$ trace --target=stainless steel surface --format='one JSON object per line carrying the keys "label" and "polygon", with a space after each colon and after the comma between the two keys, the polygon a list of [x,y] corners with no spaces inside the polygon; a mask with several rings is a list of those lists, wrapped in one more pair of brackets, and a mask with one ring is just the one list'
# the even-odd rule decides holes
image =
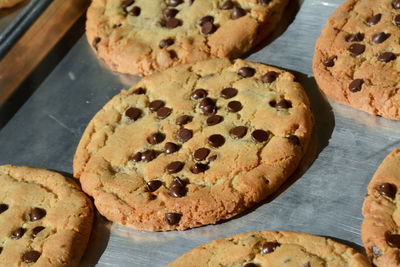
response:
{"label": "stainless steel surface", "polygon": [[[155,233],[138,231],[107,222],[103,217],[97,216],[94,230],[89,247],[80,266],[163,266],[184,253],[201,244],[217,238],[229,236],[238,233],[259,230],[284,230],[306,232],[335,238],[361,251],[360,227],[362,220],[361,209],[368,182],[383,159],[393,148],[400,147],[400,123],[373,116],[327,100],[319,92],[312,74],[312,60],[315,41],[330,14],[342,1],[303,0],[299,2],[299,9],[294,20],[281,35],[271,41],[269,45],[250,55],[247,59],[277,66],[294,72],[309,94],[316,120],[316,124],[313,141],[302,167],[276,195],[243,215],[222,223],[181,232],[167,232]],[[29,100],[0,132],[0,164],[11,163],[57,170],[71,176],[73,156],[81,135],[90,119],[112,96],[136,82],[137,78],[112,73],[98,61],[83,36],[64,59],[42,84]]]}

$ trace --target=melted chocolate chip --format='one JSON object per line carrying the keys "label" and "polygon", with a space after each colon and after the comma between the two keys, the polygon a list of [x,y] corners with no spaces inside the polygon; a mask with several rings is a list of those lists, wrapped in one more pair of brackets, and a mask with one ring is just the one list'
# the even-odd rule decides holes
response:
{"label": "melted chocolate chip", "polygon": [[17,228],[19,229],[15,229],[11,234],[11,238],[16,240],[21,238],[24,234],[26,230],[22,228]]}
{"label": "melted chocolate chip", "polygon": [[192,120],[192,117],[187,115],[183,115],[179,117],[176,120],[176,124],[179,125],[184,125],[188,123]]}
{"label": "melted chocolate chip", "polygon": [[237,112],[241,110],[243,106],[242,105],[239,101],[230,101],[228,104],[228,110],[229,112],[233,112],[233,113]]}
{"label": "melted chocolate chip", "polygon": [[200,102],[199,107],[202,111],[204,115],[210,115],[215,114],[215,113],[217,110],[215,103],[211,98],[206,97]]}
{"label": "melted chocolate chip", "polygon": [[367,24],[373,26],[371,25],[376,25],[381,19],[382,15],[381,14],[377,14],[373,16],[372,16],[367,19]]}
{"label": "melted chocolate chip", "polygon": [[349,85],[349,90],[352,92],[357,92],[361,90],[362,86],[362,85],[364,82],[364,80],[362,79],[356,79],[352,81]]}
{"label": "melted chocolate chip", "polygon": [[295,135],[291,135],[287,137],[290,144],[291,142],[291,144],[296,146],[300,145],[300,141],[298,137]]}
{"label": "melted chocolate chip", "polygon": [[164,10],[163,13],[164,17],[168,19],[171,18],[175,17],[176,15],[179,11],[176,9],[170,8],[168,8]]}
{"label": "melted chocolate chip", "polygon": [[222,146],[225,142],[225,138],[221,135],[217,134],[213,134],[215,135],[211,135],[208,139],[208,142],[211,146],[216,147],[216,148]]}
{"label": "melted chocolate chip", "polygon": [[140,7],[136,6],[132,8],[128,13],[128,15],[135,16],[139,16],[141,12],[141,11]]}
{"label": "melted chocolate chip", "polygon": [[204,23],[208,22],[212,24],[213,24],[214,20],[214,17],[213,17],[209,15],[207,16],[205,16],[200,19],[198,23],[201,27]]}
{"label": "melted chocolate chip", "polygon": [[22,260],[26,263],[32,263],[37,261],[41,255],[41,253],[37,251],[31,251],[24,253],[22,257]]}
{"label": "melted chocolate chip", "polygon": [[124,9],[133,4],[134,2],[134,0],[126,0],[121,3],[121,7]]}
{"label": "melted chocolate chip", "polygon": [[286,109],[291,108],[292,106],[290,102],[284,99],[281,100],[277,103],[275,104],[275,108]]}
{"label": "melted chocolate chip", "polygon": [[398,234],[387,234],[386,236],[386,240],[387,244],[391,247],[400,248],[400,235]]}
{"label": "melted chocolate chip", "polygon": [[398,16],[395,16],[394,21],[394,23],[398,26],[400,26],[400,15],[396,15]]}
{"label": "melted chocolate chip", "polygon": [[159,180],[152,180],[146,183],[146,188],[148,192],[153,192],[155,191],[162,186],[162,182]]}
{"label": "melted chocolate chip", "polygon": [[178,129],[177,136],[178,140],[182,143],[184,143],[191,139],[193,136],[193,131],[188,129],[183,128],[179,130]]}
{"label": "melted chocolate chip", "polygon": [[42,226],[39,226],[35,227],[32,231],[32,238],[35,238],[41,231],[45,229],[46,228]]}
{"label": "melted chocolate chip", "polygon": [[165,103],[161,100],[156,100],[149,103],[149,109],[153,112],[157,111],[159,109],[165,105]]}
{"label": "melted chocolate chip", "polygon": [[158,110],[157,111],[157,118],[160,119],[164,119],[166,118],[171,114],[172,110],[172,109],[165,107],[163,107]]}
{"label": "melted chocolate chip", "polygon": [[333,67],[335,63],[335,61],[337,58],[337,56],[332,56],[328,58],[322,62],[325,67]]}
{"label": "melted chocolate chip", "polygon": [[161,133],[157,132],[158,133],[154,133],[147,138],[148,143],[149,143],[153,145],[158,144],[164,141],[165,137],[165,135]]}
{"label": "melted chocolate chip", "polygon": [[269,4],[271,1],[272,0],[258,0],[258,4]]}
{"label": "melted chocolate chip", "polygon": [[365,45],[359,44],[355,43],[357,44],[354,44],[350,45],[348,49],[350,53],[353,57],[355,57],[361,54],[365,51]]}
{"label": "melted chocolate chip", "polygon": [[170,187],[170,192],[171,196],[175,197],[176,198],[182,197],[186,195],[185,182],[180,179],[180,178],[177,177],[171,182]]}
{"label": "melted chocolate chip", "polygon": [[383,32],[380,32],[376,34],[372,37],[372,42],[376,44],[378,44],[384,42],[390,35],[391,34],[387,34]]}
{"label": "melted chocolate chip", "polygon": [[243,9],[239,7],[235,6],[234,5],[233,10],[231,14],[231,19],[233,19],[234,20],[246,15],[246,11]]}
{"label": "melted chocolate chip", "polygon": [[207,161],[209,162],[207,163],[210,163],[216,160],[217,156],[218,155],[212,155],[214,156],[210,156]]}
{"label": "melted chocolate chip", "polygon": [[182,2],[183,4],[183,0],[167,0],[167,5],[170,6],[176,7],[177,6],[181,4]]}
{"label": "melted chocolate chip", "polygon": [[279,74],[277,72],[273,71],[270,71],[268,72],[261,77],[263,78],[261,78],[264,83],[271,83],[275,81]]}
{"label": "melted chocolate chip", "polygon": [[30,220],[32,221],[36,221],[41,219],[46,216],[46,211],[43,209],[39,208],[35,208],[31,211],[30,216]]}
{"label": "melted chocolate chip", "polygon": [[194,159],[198,161],[200,161],[205,160],[208,155],[209,155],[210,151],[209,149],[205,148],[200,148],[196,150],[194,154]]}
{"label": "melted chocolate chip", "polygon": [[231,1],[229,0],[225,2],[224,3],[221,7],[222,10],[228,10],[233,8],[234,7],[234,3]]}
{"label": "melted chocolate chip", "polygon": [[253,131],[251,135],[252,135],[252,139],[257,142],[263,142],[267,141],[269,136],[268,132],[267,132],[263,130],[260,129]]}
{"label": "melted chocolate chip", "polygon": [[392,3],[392,7],[395,9],[400,9],[400,0],[397,0]]}
{"label": "melted chocolate chip", "polygon": [[245,78],[252,77],[255,73],[255,69],[254,69],[250,67],[243,67],[238,70],[238,75],[239,75]]}
{"label": "melted chocolate chip", "polygon": [[212,22],[204,22],[201,27],[201,33],[205,35],[211,34],[215,32],[217,28]]}
{"label": "melted chocolate chip", "polygon": [[234,88],[228,87],[230,88],[226,88],[221,91],[221,97],[225,98],[223,99],[228,99],[236,96],[238,92],[238,90]]}
{"label": "melted chocolate chip", "polygon": [[170,142],[167,142],[164,146],[164,153],[167,154],[171,154],[179,150],[179,146],[174,143]]}
{"label": "melted chocolate chip", "polygon": [[137,94],[137,95],[141,94],[145,94],[146,93],[145,89],[144,89],[140,87],[141,88],[139,88],[132,92],[132,94]]}
{"label": "melted chocolate chip", "polygon": [[164,39],[160,41],[159,46],[161,49],[164,48],[165,48],[174,44],[174,40],[170,38],[166,39]]}
{"label": "melted chocolate chip", "polygon": [[0,203],[0,214],[4,212],[8,209],[9,206],[6,204],[2,203],[1,205]]}
{"label": "melted chocolate chip", "polygon": [[377,191],[382,195],[388,197],[392,199],[395,199],[396,194],[397,190],[396,186],[392,184],[388,183],[384,183],[382,184],[377,186]]}
{"label": "melted chocolate chip", "polygon": [[141,153],[141,160],[145,162],[149,162],[156,158],[156,152],[153,150],[148,150]]}
{"label": "melted chocolate chip", "polygon": [[101,38],[99,37],[97,37],[93,40],[92,45],[95,49],[97,52],[98,48],[97,46],[98,44],[101,40]]}
{"label": "melted chocolate chip", "polygon": [[179,26],[180,26],[181,22],[179,19],[173,18],[168,18],[165,23],[165,26],[169,29],[173,29]]}
{"label": "melted chocolate chip", "polygon": [[131,120],[135,121],[139,118],[141,114],[141,110],[137,108],[132,107],[130,108],[125,111],[125,115]]}
{"label": "melted chocolate chip", "polygon": [[179,172],[183,169],[184,165],[184,163],[179,161],[176,161],[169,163],[166,167],[167,172],[170,174]]}
{"label": "melted chocolate chip", "polygon": [[196,100],[201,99],[207,96],[207,91],[203,89],[196,89],[196,90],[192,92],[191,97]]}
{"label": "melted chocolate chip", "polygon": [[395,59],[396,59],[396,57],[394,53],[390,52],[385,52],[381,53],[378,57],[378,60],[382,62],[385,62],[386,63],[391,61]]}
{"label": "melted chocolate chip", "polygon": [[371,249],[373,253],[376,257],[378,257],[382,255],[382,253],[379,249],[379,248],[375,246],[374,245]]}
{"label": "melted chocolate chip", "polygon": [[271,107],[275,107],[276,106],[276,102],[277,101],[273,100],[269,102],[269,104]]}
{"label": "melted chocolate chip", "polygon": [[246,135],[247,131],[247,127],[243,126],[238,126],[236,127],[232,129],[231,128],[230,135],[234,138],[239,139],[244,137]]}
{"label": "melted chocolate chip", "polygon": [[209,117],[208,116],[206,123],[207,121],[207,124],[208,126],[212,126],[217,124],[221,122],[223,119],[223,117],[219,115],[213,115]]}
{"label": "melted chocolate chip", "polygon": [[346,39],[347,42],[361,42],[364,38],[364,34],[363,34],[359,32],[358,33],[351,35],[347,36]]}
{"label": "melted chocolate chip", "polygon": [[272,253],[276,248],[280,246],[281,245],[277,242],[268,242],[264,244],[262,248],[262,253],[265,254]]}
{"label": "melted chocolate chip", "polygon": [[142,158],[142,153],[138,152],[130,159],[134,162],[140,162]]}
{"label": "melted chocolate chip", "polygon": [[208,165],[199,163],[197,163],[191,168],[191,172],[195,174],[202,173],[200,172],[204,172],[208,169]]}
{"label": "melted chocolate chip", "polygon": [[167,223],[167,224],[171,226],[174,225],[178,224],[182,216],[182,214],[176,213],[166,213],[165,216]]}

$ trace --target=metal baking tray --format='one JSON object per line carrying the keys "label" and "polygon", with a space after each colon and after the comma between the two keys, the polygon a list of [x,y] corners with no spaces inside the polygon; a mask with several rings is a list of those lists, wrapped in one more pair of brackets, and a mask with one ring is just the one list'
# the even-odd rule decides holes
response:
{"label": "metal baking tray", "polygon": [[[282,27],[262,45],[249,54],[248,60],[270,64],[293,72],[304,86],[311,101],[316,123],[313,139],[308,152],[299,169],[279,191],[267,200],[247,212],[227,221],[186,231],[156,232],[137,231],[108,221],[97,214],[90,242],[80,266],[164,266],[181,255],[199,245],[218,238],[226,237],[239,233],[260,230],[283,230],[305,232],[333,238],[363,252],[360,236],[360,228],[362,221],[361,209],[367,186],[376,169],[387,154],[396,147],[400,147],[400,122],[373,116],[326,99],[320,92],[313,77],[312,64],[315,42],[330,15],[343,1],[304,0],[292,2]],[[72,161],[76,147],[87,124],[93,116],[112,96],[136,83],[140,78],[113,73],[98,60],[87,43],[86,38],[82,36],[59,64],[0,132],[0,164],[12,163],[56,170],[72,178]]]}

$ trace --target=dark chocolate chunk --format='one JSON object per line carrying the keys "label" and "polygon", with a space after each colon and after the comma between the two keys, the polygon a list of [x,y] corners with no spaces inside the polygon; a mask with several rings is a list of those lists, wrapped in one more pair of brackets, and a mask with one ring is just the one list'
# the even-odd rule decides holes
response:
{"label": "dark chocolate chunk", "polygon": [[356,79],[352,81],[349,85],[349,90],[352,92],[357,92],[361,90],[362,86],[362,85],[364,82],[364,80],[362,79]]}
{"label": "dark chocolate chunk", "polygon": [[157,111],[159,109],[165,105],[165,103],[161,100],[156,100],[149,103],[149,109],[153,112]]}
{"label": "dark chocolate chunk", "polygon": [[270,101],[269,103],[271,107],[275,107],[276,105],[276,101],[274,100]]}
{"label": "dark chocolate chunk", "polygon": [[263,130],[260,129],[253,131],[251,135],[252,135],[252,139],[257,142],[263,142],[267,141],[269,136],[268,132],[267,132]]}
{"label": "dark chocolate chunk", "polygon": [[382,253],[379,249],[378,247],[374,246],[373,245],[371,249],[373,253],[376,257],[378,257],[382,255]]}
{"label": "dark chocolate chunk", "polygon": [[170,6],[176,7],[177,6],[181,4],[182,2],[183,4],[183,0],[167,0],[167,5]]}
{"label": "dark chocolate chunk", "polygon": [[11,234],[11,238],[16,240],[21,238],[24,234],[26,230],[22,228],[18,228],[14,230]]}
{"label": "dark chocolate chunk", "polygon": [[296,146],[300,145],[300,141],[298,137],[295,135],[291,135],[287,137],[290,144],[291,142],[291,144]]}
{"label": "dark chocolate chunk", "polygon": [[140,109],[132,107],[130,108],[125,111],[125,115],[130,119],[134,121],[135,121],[140,117],[141,113],[142,113]]}
{"label": "dark chocolate chunk", "polygon": [[203,89],[196,89],[196,90],[192,92],[191,97],[196,100],[201,99],[207,96],[207,91]]}
{"label": "dark chocolate chunk", "polygon": [[241,110],[243,106],[242,106],[241,102],[237,101],[230,101],[228,104],[228,110],[229,112],[233,112],[233,113],[237,112]]}
{"label": "dark chocolate chunk", "polygon": [[184,165],[184,163],[179,161],[176,161],[169,163],[166,167],[167,172],[170,174],[179,172],[183,169]]}
{"label": "dark chocolate chunk", "polygon": [[132,94],[145,94],[146,93],[145,89],[144,89],[140,87],[141,88],[139,88],[132,92]]}
{"label": "dark chocolate chunk", "polygon": [[400,0],[397,0],[392,3],[392,7],[395,9],[400,9]]}
{"label": "dark chocolate chunk", "polygon": [[225,138],[221,135],[217,134],[213,134],[215,135],[211,135],[208,139],[208,143],[212,146],[215,147],[219,147],[223,145],[225,142]]}
{"label": "dark chocolate chunk", "polygon": [[121,3],[121,7],[124,9],[133,4],[134,2],[134,0],[126,0]]}
{"label": "dark chocolate chunk", "polygon": [[381,53],[378,57],[378,60],[382,62],[385,62],[386,63],[391,61],[395,59],[396,59],[396,57],[394,53],[390,52],[385,52]]}
{"label": "dark chocolate chunk", "polygon": [[381,20],[382,15],[381,14],[377,14],[373,16],[372,16],[367,19],[367,24],[372,25],[370,26],[375,25]]}
{"label": "dark chocolate chunk", "polygon": [[152,144],[153,145],[158,144],[164,141],[165,137],[165,135],[161,133],[157,132],[158,133],[154,133],[150,135],[147,139],[148,143]]}
{"label": "dark chocolate chunk", "polygon": [[258,0],[258,4],[269,4],[271,1],[272,0]]}
{"label": "dark chocolate chunk", "polygon": [[4,212],[8,209],[8,205],[3,203],[1,204],[0,205],[0,214]]}
{"label": "dark chocolate chunk", "polygon": [[398,26],[400,26],[400,15],[396,15],[394,19],[395,24]]}
{"label": "dark chocolate chunk", "polygon": [[195,174],[202,173],[200,172],[204,172],[208,169],[208,165],[207,164],[197,163],[191,168],[191,172]]}
{"label": "dark chocolate chunk", "polygon": [[160,41],[159,46],[161,49],[164,48],[165,48],[172,45],[173,43],[174,45],[174,40],[170,38],[166,39],[164,39]]}
{"label": "dark chocolate chunk", "polygon": [[198,161],[200,161],[205,160],[208,155],[209,155],[210,151],[209,149],[205,148],[201,148],[197,149],[194,153],[194,159]]}
{"label": "dark chocolate chunk", "polygon": [[173,17],[172,18],[168,18],[165,23],[165,26],[169,29],[173,29],[181,25],[181,21],[180,20]]}
{"label": "dark chocolate chunk", "polygon": [[168,19],[171,18],[175,17],[176,15],[179,11],[176,9],[170,8],[168,8],[164,10],[163,13],[164,17]]}
{"label": "dark chocolate chunk", "polygon": [[211,98],[206,97],[200,102],[199,107],[205,115],[210,115],[215,114],[215,113],[217,110],[215,103]]}
{"label": "dark chocolate chunk", "polygon": [[244,137],[246,135],[247,131],[247,127],[243,126],[238,126],[231,129],[230,134],[233,138],[239,139]]}
{"label": "dark chocolate chunk", "polygon": [[43,209],[39,208],[35,208],[31,211],[30,216],[30,220],[32,221],[36,221],[41,219],[46,216],[46,211]]}
{"label": "dark chocolate chunk", "polygon": [[156,158],[156,152],[153,150],[148,150],[141,153],[141,160],[145,162],[149,162]]}
{"label": "dark chocolate chunk", "polygon": [[231,14],[231,19],[233,19],[234,20],[246,15],[246,11],[243,9],[239,7],[235,6],[234,5],[233,10]]}
{"label": "dark chocolate chunk", "polygon": [[351,45],[350,45],[348,49],[351,55],[355,57],[361,54],[365,51],[365,45],[360,44],[356,43]]}
{"label": "dark chocolate chunk", "polygon": [[228,87],[230,88],[226,88],[221,91],[221,97],[225,98],[223,99],[228,99],[236,96],[238,92],[238,90],[234,88]]}
{"label": "dark chocolate chunk", "polygon": [[377,189],[380,194],[384,196],[388,197],[392,199],[396,199],[395,198],[397,191],[397,189],[395,185],[388,183],[384,183],[382,184],[377,186]]}
{"label": "dark chocolate chunk", "polygon": [[273,71],[270,71],[268,72],[261,77],[263,78],[261,78],[264,83],[271,83],[275,81],[279,74],[277,72]]}
{"label": "dark chocolate chunk", "polygon": [[347,42],[361,42],[364,38],[364,34],[363,34],[359,32],[358,33],[347,36],[346,39]]}
{"label": "dark chocolate chunk", "polygon": [[178,130],[177,135],[178,140],[182,143],[184,143],[191,139],[193,136],[193,131],[185,128],[181,128],[183,129]]}
{"label": "dark chocolate chunk", "polygon": [[172,109],[165,107],[163,107],[157,110],[157,118],[160,119],[164,119],[166,118],[171,114],[172,110]]}
{"label": "dark chocolate chunk", "polygon": [[325,67],[333,67],[335,63],[335,61],[337,58],[337,56],[332,56],[328,58],[322,62]]}
{"label": "dark chocolate chunk", "polygon": [[268,242],[264,244],[262,248],[262,253],[265,254],[272,253],[276,248],[280,246],[281,245],[277,242]]}
{"label": "dark chocolate chunk", "polygon": [[217,28],[212,22],[209,22],[207,21],[203,23],[201,27],[201,33],[205,35],[211,34],[215,32]]}
{"label": "dark chocolate chunk", "polygon": [[224,3],[221,7],[222,10],[228,10],[233,8],[234,7],[234,3],[230,0],[225,1]]}
{"label": "dark chocolate chunk", "polygon": [[95,49],[97,52],[98,48],[97,46],[98,44],[101,40],[101,38],[99,37],[97,37],[93,40],[92,45]]}
{"label": "dark chocolate chunk", "polygon": [[185,182],[180,179],[180,178],[177,177],[171,182],[170,187],[170,192],[171,196],[175,197],[176,198],[182,197],[186,195]]}
{"label": "dark chocolate chunk", "polygon": [[258,265],[253,263],[248,263],[243,266],[245,267],[258,267]]}
{"label": "dark chocolate chunk", "polygon": [[130,159],[134,162],[140,162],[142,158],[142,154],[141,152],[138,152]]}
{"label": "dark chocolate chunk", "polygon": [[170,142],[166,142],[168,143],[165,143],[164,148],[164,153],[167,154],[171,154],[179,150],[179,146],[174,143]]}
{"label": "dark chocolate chunk", "polygon": [[132,8],[128,13],[128,15],[135,16],[139,16],[141,11],[140,7],[136,6]]}
{"label": "dark chocolate chunk", "polygon": [[176,124],[179,125],[184,125],[188,123],[192,120],[192,117],[187,115],[183,115],[179,117],[176,120]]}
{"label": "dark chocolate chunk", "polygon": [[162,182],[159,180],[152,180],[146,183],[146,188],[148,192],[153,192],[157,190],[158,188],[162,186]]}
{"label": "dark chocolate chunk", "polygon": [[41,253],[37,251],[33,251],[35,250],[31,251],[30,251],[23,254],[22,259],[25,263],[32,263],[37,261],[41,255]]}
{"label": "dark chocolate chunk", "polygon": [[378,32],[380,33],[376,33],[372,38],[372,42],[374,43],[377,44],[384,42],[390,35],[391,34],[387,34],[383,32]]}
{"label": "dark chocolate chunk", "polygon": [[288,101],[284,99],[281,100],[277,103],[275,104],[275,108],[287,109],[292,107],[291,103]]}
{"label": "dark chocolate chunk", "polygon": [[166,213],[165,216],[166,220],[168,225],[174,225],[178,224],[182,216],[182,214],[176,213]]}
{"label": "dark chocolate chunk", "polygon": [[387,234],[386,236],[386,240],[387,244],[391,247],[400,248],[400,235],[398,234]]}
{"label": "dark chocolate chunk", "polygon": [[39,233],[40,232],[46,228],[42,226],[39,226],[35,227],[32,231],[32,238],[35,238]]}
{"label": "dark chocolate chunk", "polygon": [[209,15],[207,16],[205,16],[200,19],[198,23],[200,26],[204,26],[202,25],[206,22],[210,22],[212,25],[214,21],[214,17]]}
{"label": "dark chocolate chunk", "polygon": [[208,116],[206,123],[207,121],[207,124],[208,126],[212,126],[217,124],[221,122],[223,119],[223,117],[219,115],[213,115],[209,117]]}
{"label": "dark chocolate chunk", "polygon": [[250,67],[243,67],[238,70],[238,75],[242,76],[242,77],[246,78],[254,76],[255,72],[255,69],[254,69]]}

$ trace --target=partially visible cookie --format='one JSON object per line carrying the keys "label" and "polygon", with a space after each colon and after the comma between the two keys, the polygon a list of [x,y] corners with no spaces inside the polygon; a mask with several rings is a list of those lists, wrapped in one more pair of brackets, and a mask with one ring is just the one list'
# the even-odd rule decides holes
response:
{"label": "partially visible cookie", "polygon": [[368,194],[365,198],[362,211],[364,218],[361,230],[361,236],[368,255],[376,266],[400,266],[399,252],[400,246],[400,217],[399,208],[400,197],[398,193],[400,188],[400,148],[393,151],[386,157],[377,170],[368,186]]}
{"label": "partially visible cookie", "polygon": [[111,69],[124,73],[137,74],[142,76],[180,64],[192,63],[217,57],[237,58],[262,41],[278,24],[288,0],[239,0],[235,1],[223,0],[94,0],[88,10],[86,28],[88,41],[99,57],[105,61]]}
{"label": "partially visible cookie", "polygon": [[230,218],[265,198],[273,192],[295,171],[307,148],[313,127],[313,118],[305,92],[292,74],[273,67],[241,60],[216,59],[189,65],[182,65],[144,78],[134,87],[117,95],[96,114],[84,132],[74,157],[74,176],[80,179],[83,190],[94,198],[99,212],[110,220],[139,229],[158,231],[175,229],[182,230],[207,224]]}
{"label": "partially visible cookie", "polygon": [[85,250],[91,231],[93,215],[93,210],[91,202],[79,188],[76,184],[59,174],[46,170],[8,165],[0,166],[0,266],[77,266]]}
{"label": "partially visible cookie", "polygon": [[396,0],[346,0],[331,16],[316,43],[313,67],[315,78],[319,86],[327,96],[337,101],[367,112],[394,120],[400,120],[400,78],[399,74],[400,70],[400,1]]}
{"label": "partially visible cookie", "polygon": [[292,232],[260,231],[248,233],[240,234],[231,237],[215,240],[200,246],[190,251],[169,264],[168,267],[188,267],[219,266],[262,267],[271,266],[276,267],[280,266],[291,267],[312,267],[316,266],[335,267],[342,267],[347,266],[352,267],[371,266],[363,255],[351,248],[326,238],[321,237],[309,234]]}
{"label": "partially visible cookie", "polygon": [[0,8],[8,8],[12,7],[17,4],[24,1],[25,0],[0,0]]}

